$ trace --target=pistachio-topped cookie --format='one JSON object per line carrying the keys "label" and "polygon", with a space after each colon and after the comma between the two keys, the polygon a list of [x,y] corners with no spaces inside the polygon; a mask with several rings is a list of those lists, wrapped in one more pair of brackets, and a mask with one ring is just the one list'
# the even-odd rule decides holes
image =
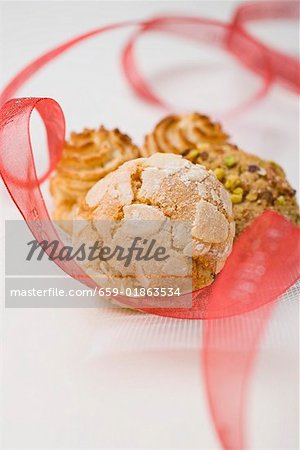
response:
{"label": "pistachio-topped cookie", "polygon": [[294,223],[299,225],[299,208],[295,196],[296,191],[291,187],[282,168],[274,162],[264,160],[254,155],[245,152],[230,144],[217,145],[207,144],[198,144],[197,148],[183,152],[183,156],[195,163],[204,165],[208,169],[213,170],[217,178],[222,182],[229,193],[233,206],[233,210],[236,223],[236,233],[237,235],[256,217],[265,210],[274,210],[281,214]]}

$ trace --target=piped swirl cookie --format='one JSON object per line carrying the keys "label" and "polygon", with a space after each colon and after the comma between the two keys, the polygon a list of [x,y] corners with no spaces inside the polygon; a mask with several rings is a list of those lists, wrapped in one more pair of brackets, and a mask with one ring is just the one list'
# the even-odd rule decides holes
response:
{"label": "piped swirl cookie", "polygon": [[229,137],[222,129],[221,124],[212,122],[207,116],[196,113],[181,116],[177,115],[171,115],[166,117],[156,125],[152,133],[148,134],[145,139],[144,144],[141,150],[143,156],[149,156],[154,153],[159,152],[182,154],[182,152],[188,148],[194,148],[197,144],[202,142],[217,143],[226,143]]}
{"label": "piped swirl cookie", "polygon": [[[85,129],[80,133],[71,133],[70,139],[65,143],[61,159],[56,167],[56,171],[50,182],[50,191],[53,197],[54,203],[53,220],[64,221],[72,220],[74,208],[80,200],[94,184],[110,172],[114,170],[127,161],[139,157],[140,153],[138,147],[134,145],[129,137],[121,132],[117,129],[111,130],[107,130],[103,126],[98,129]],[[64,228],[70,228],[71,223],[65,222]]]}
{"label": "piped swirl cookie", "polygon": [[[299,225],[299,208],[295,196],[296,191],[291,187],[282,168],[274,162],[264,160],[254,155],[244,152],[237,147],[226,142],[228,137],[222,130],[219,124],[214,124],[207,119],[206,133],[194,132],[197,127],[197,118],[204,117],[197,114],[191,114],[184,116],[179,116],[173,121],[168,117],[159,123],[151,134],[146,137],[144,145],[144,152],[148,153],[161,152],[171,152],[180,153],[185,158],[194,163],[200,164],[213,171],[218,179],[222,182],[229,193],[233,206],[233,211],[236,224],[236,235],[239,235],[248,224],[265,210],[274,210],[281,214],[294,223]],[[171,122],[170,126],[162,125]]]}
{"label": "piped swirl cookie", "polygon": [[[207,171],[203,166],[193,164],[178,155],[157,153],[148,158],[141,158],[125,163],[115,171],[109,174],[92,187],[80,204],[76,214],[76,224],[74,228],[74,241],[78,244],[92,240],[105,243],[104,235],[111,235],[116,245],[124,246],[129,237],[143,232],[157,240],[161,239],[170,254],[170,258],[158,266],[159,282],[163,280],[163,275],[178,270],[181,275],[190,262],[194,290],[211,284],[215,276],[222,268],[231,251],[235,229],[230,198],[223,186],[211,171]],[[105,273],[112,277],[121,276],[125,279],[138,275],[139,281],[147,286],[157,286],[158,280],[149,278],[142,261],[135,267],[124,268],[124,264],[94,261],[86,267],[93,277]],[[106,221],[115,221],[113,232],[107,233]],[[131,229],[128,223],[135,220],[135,226]],[[188,224],[189,228],[185,229],[184,224]],[[188,234],[191,240],[185,239]]]}

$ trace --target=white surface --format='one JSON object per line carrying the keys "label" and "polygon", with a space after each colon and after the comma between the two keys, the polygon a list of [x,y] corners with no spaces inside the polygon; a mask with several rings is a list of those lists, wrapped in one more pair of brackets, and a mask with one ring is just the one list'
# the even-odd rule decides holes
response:
{"label": "white surface", "polygon": [[[170,320],[91,309],[43,310],[3,310],[4,376],[5,387],[3,448],[142,448],[215,449],[220,448],[208,415],[199,368],[199,351],[195,345],[200,328],[196,322],[183,324],[180,328]],[[71,51],[39,74],[21,90],[20,96],[50,96],[59,101],[66,115],[68,130],[97,125],[101,122],[108,126],[117,126],[130,134],[138,143],[164,113],[141,103],[133,97],[120,72],[118,56],[128,30],[96,38]],[[7,2],[0,5],[1,88],[20,68],[44,51],[77,34],[110,22],[132,18],[145,18],[159,13],[176,12],[228,19],[234,7],[233,2],[75,2]],[[269,344],[265,343],[252,388],[249,439],[251,449],[297,449],[297,328],[297,303],[291,303],[274,321]],[[226,124],[236,142],[246,149],[275,160],[284,166],[293,185],[298,185],[297,159],[298,145],[298,104],[295,95],[276,87],[265,100],[239,119]],[[195,64],[196,49],[188,44],[149,36],[139,45],[139,54],[147,73],[167,98],[173,88],[177,91],[176,100],[187,107],[190,99],[199,98],[199,111],[207,98],[204,94],[211,86],[203,75],[202,59]],[[211,50],[200,50],[209,67],[216,65],[224,84],[223,69],[228,76],[223,92],[228,96],[227,88],[235,79],[235,73],[226,72],[225,57],[211,62]],[[18,214],[5,190],[1,184],[1,218],[19,218]],[[263,33],[270,41],[281,44],[282,36],[265,27]],[[293,29],[289,27],[284,31],[285,45],[294,41]],[[44,151],[37,138],[35,149],[38,159],[44,161]],[[179,72],[185,77],[179,79],[178,64],[183,61],[186,66]],[[212,109],[219,106],[215,101],[217,96],[211,95]],[[222,94],[215,74],[211,79]],[[140,54],[144,48],[147,59]],[[0,244],[3,249],[3,229]],[[174,351],[170,349],[174,337]],[[126,340],[132,345],[123,345]]]}

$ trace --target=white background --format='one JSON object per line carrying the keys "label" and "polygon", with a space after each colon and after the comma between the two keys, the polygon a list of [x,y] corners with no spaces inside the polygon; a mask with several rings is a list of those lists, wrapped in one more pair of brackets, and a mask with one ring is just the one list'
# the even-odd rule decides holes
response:
{"label": "white background", "polygon": [[[5,391],[3,398],[3,448],[179,448],[219,448],[209,416],[202,384],[199,359],[200,323],[160,319],[134,313],[113,312],[108,309],[5,310],[3,305],[2,313],[3,357],[4,365],[3,376]],[[20,96],[48,96],[58,100],[66,115],[67,131],[104,124],[109,127],[117,127],[129,134],[139,144],[165,112],[143,104],[132,93],[122,75],[119,60],[120,50],[132,30],[126,30],[95,38],[77,47],[35,76],[20,92]],[[236,5],[232,2],[2,2],[0,9],[0,89],[23,66],[45,51],[73,36],[108,23],[128,19],[141,19],[162,13],[181,13],[229,20]],[[155,35],[143,38],[137,52],[143,69],[158,91],[177,106],[178,111],[190,109],[209,112],[216,118],[219,110],[235,104],[248,92],[259,86],[261,81],[249,75],[235,62],[217,50]],[[298,324],[296,302],[278,310],[263,348],[252,387],[249,416],[249,449],[297,449],[297,329]],[[275,86],[266,98],[243,116],[224,122],[234,141],[249,151],[274,160],[284,167],[293,186],[298,186],[298,101],[294,94]],[[295,54],[298,29],[292,24],[252,25],[253,32],[280,48]],[[2,185],[0,185],[2,219],[20,217]],[[46,163],[45,151],[36,126],[35,151],[40,168]],[[4,234],[2,226],[0,246],[4,247]]]}

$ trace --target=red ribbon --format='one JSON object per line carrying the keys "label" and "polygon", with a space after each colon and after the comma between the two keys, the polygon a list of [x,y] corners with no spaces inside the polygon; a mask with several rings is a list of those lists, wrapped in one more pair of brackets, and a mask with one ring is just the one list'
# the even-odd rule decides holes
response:
{"label": "red ribbon", "polygon": [[173,107],[164,100],[160,99],[149,84],[142,75],[135,60],[135,47],[139,38],[145,33],[154,32],[166,33],[194,41],[198,44],[204,43],[220,48],[236,57],[245,65],[251,68],[258,67],[260,75],[262,75],[262,84],[260,88],[245,101],[240,105],[235,106],[226,112],[226,117],[235,115],[239,115],[265,96],[271,87],[274,75],[270,61],[263,47],[250,36],[246,34],[243,30],[235,26],[218,21],[194,17],[188,17],[169,16],[155,18],[150,21],[145,23],[131,38],[123,50],[122,59],[122,64],[124,73],[127,80],[135,92],[142,100],[171,112]]}
{"label": "red ribbon", "polygon": [[164,100],[159,98],[150,85],[143,76],[137,65],[134,51],[137,43],[143,34],[151,32],[164,32],[195,41],[197,43],[204,43],[221,48],[238,58],[240,62],[254,72],[262,77],[262,84],[258,91],[240,105],[233,108],[226,113],[226,117],[240,114],[266,95],[271,87],[274,81],[278,81],[284,86],[296,93],[300,93],[299,60],[296,58],[278,51],[266,45],[247,31],[246,26],[248,22],[259,21],[270,19],[283,20],[299,20],[299,3],[294,1],[273,1],[268,2],[256,2],[243,4],[237,8],[232,22],[227,24],[219,21],[193,17],[180,17],[176,16],[158,17],[144,24],[131,38],[123,50],[122,63],[125,76],[134,91],[142,100],[172,112],[172,107]]}
{"label": "red ribbon", "polygon": [[[143,309],[148,312],[169,317],[196,319],[205,319],[204,334],[203,364],[209,404],[215,427],[224,449],[241,450],[245,447],[245,423],[244,416],[246,392],[253,362],[256,354],[260,337],[266,325],[275,299],[289,288],[300,276],[298,256],[299,229],[274,212],[265,212],[239,237],[224,268],[212,286],[194,293],[192,308],[173,309]],[[1,175],[12,198],[37,240],[48,239],[59,239],[50,218],[39,186],[49,175],[61,155],[65,136],[64,115],[58,103],[51,99],[29,98],[9,100],[28,79],[49,62],[70,48],[88,38],[104,32],[133,25],[140,26],[139,30],[126,47],[123,56],[123,65],[127,78],[140,96],[152,104],[166,107],[142,78],[133,60],[134,43],[139,35],[147,31],[161,31],[178,34],[197,40],[208,40],[214,44],[225,48],[258,73],[264,73],[263,87],[255,97],[259,98],[267,92],[274,77],[287,80],[294,86],[294,77],[285,78],[284,71],[279,75],[273,58],[270,65],[270,53],[265,52],[265,48],[242,30],[242,23],[246,23],[244,11],[236,15],[234,24],[228,25],[219,22],[196,18],[163,17],[144,22],[127,22],[106,26],[77,37],[48,52],[30,64],[9,83],[1,94],[0,125],[0,161]],[[30,118],[34,108],[38,111],[45,125],[47,133],[50,164],[45,174],[39,180],[36,173],[30,138]],[[80,279],[90,286],[94,286],[94,282],[73,262],[56,261],[62,269],[76,279]],[[122,298],[122,302],[138,307],[138,303],[133,304],[129,298]],[[253,50],[246,62],[244,53],[246,48]],[[246,321],[254,322],[251,327],[244,327]]]}
{"label": "red ribbon", "polygon": [[[247,23],[256,21],[275,20],[290,20],[299,21],[299,2],[295,1],[267,1],[265,2],[256,2],[243,4],[237,9],[232,23],[235,28],[245,33],[245,35],[250,36],[246,29]],[[299,62],[298,58],[290,56],[268,46],[257,39],[254,40],[261,48],[267,56],[271,64],[275,79],[285,87],[298,94],[300,93],[300,83]],[[250,68],[256,72],[258,68],[254,61],[248,60]]]}

